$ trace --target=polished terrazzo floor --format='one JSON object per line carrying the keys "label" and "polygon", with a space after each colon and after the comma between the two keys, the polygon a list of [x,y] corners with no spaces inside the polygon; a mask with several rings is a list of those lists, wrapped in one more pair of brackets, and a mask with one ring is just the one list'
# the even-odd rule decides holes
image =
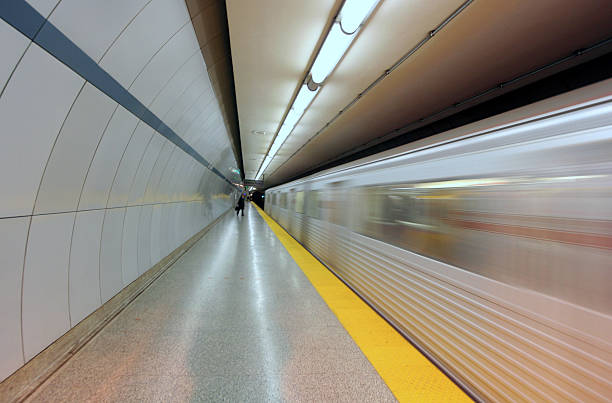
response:
{"label": "polished terrazzo floor", "polygon": [[391,392],[264,221],[251,206],[247,206],[244,218],[229,213],[189,251],[32,395],[29,401],[90,401],[94,402],[159,401],[214,401],[243,402],[275,401],[342,402],[376,402],[395,401]]}

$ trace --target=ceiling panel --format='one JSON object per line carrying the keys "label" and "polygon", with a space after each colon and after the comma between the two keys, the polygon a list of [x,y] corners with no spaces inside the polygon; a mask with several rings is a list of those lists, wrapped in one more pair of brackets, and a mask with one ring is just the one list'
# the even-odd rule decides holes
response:
{"label": "ceiling panel", "polygon": [[[321,37],[325,27],[331,19],[341,1],[333,0],[312,0],[307,2],[297,1],[269,0],[251,1],[229,0],[226,3],[227,9],[241,138],[245,172],[247,178],[253,177],[262,160],[276,130],[299,83],[303,78],[314,50]],[[252,134],[257,131],[263,131],[271,134]]]}

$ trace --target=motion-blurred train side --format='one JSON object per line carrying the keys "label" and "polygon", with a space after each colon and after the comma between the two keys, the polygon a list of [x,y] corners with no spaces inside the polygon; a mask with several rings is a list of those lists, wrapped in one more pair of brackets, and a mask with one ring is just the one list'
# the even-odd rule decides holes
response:
{"label": "motion-blurred train side", "polygon": [[612,79],[599,83],[296,181],[266,190],[266,211],[330,269],[478,399],[496,401],[609,401],[612,397]]}

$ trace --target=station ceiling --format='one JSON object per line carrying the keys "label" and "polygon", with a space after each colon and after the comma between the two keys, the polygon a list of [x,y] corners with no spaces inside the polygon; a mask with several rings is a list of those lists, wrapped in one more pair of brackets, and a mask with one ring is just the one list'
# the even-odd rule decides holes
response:
{"label": "station ceiling", "polygon": [[[264,173],[265,186],[272,186],[359,149],[460,110],[597,55],[607,48],[603,46],[575,57],[577,50],[588,49],[612,37],[612,2],[604,0],[475,1],[445,0],[381,0],[336,68],[324,82],[318,94]],[[307,1],[267,0],[250,1],[227,0],[226,4],[244,170],[246,179],[254,178],[295,95],[304,81],[317,51],[342,4],[342,0],[311,0]],[[372,86],[383,73],[417,46],[434,29],[460,9],[459,13],[396,68]],[[560,60],[564,61],[514,84],[513,79]],[[486,93],[468,102],[462,102],[482,93]],[[369,91],[353,102],[369,86]]]}

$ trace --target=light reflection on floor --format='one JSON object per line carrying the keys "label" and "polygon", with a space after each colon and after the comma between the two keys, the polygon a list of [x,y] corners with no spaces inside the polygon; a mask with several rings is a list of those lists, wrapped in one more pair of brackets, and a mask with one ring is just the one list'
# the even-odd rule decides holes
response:
{"label": "light reflection on floor", "polygon": [[211,231],[68,362],[31,397],[30,401],[350,401],[395,401],[385,384],[254,208],[247,206],[244,218],[229,213]]}

